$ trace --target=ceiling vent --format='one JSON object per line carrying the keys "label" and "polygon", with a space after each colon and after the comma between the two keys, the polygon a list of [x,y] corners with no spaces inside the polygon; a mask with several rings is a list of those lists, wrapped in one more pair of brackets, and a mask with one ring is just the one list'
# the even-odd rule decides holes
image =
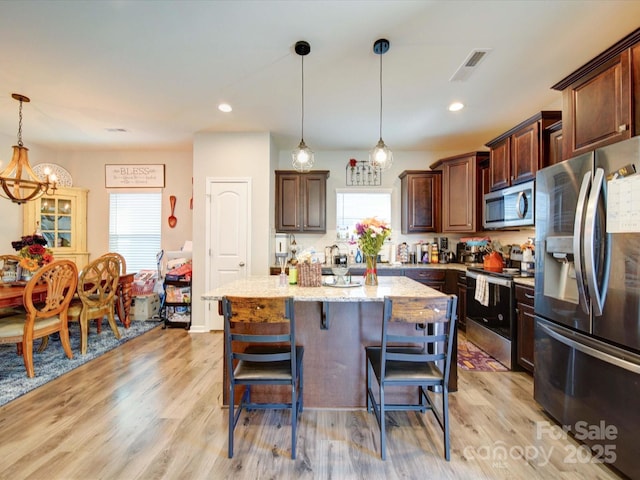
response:
{"label": "ceiling vent", "polygon": [[450,81],[466,81],[470,77],[473,72],[484,59],[487,55],[492,49],[474,49],[467,57],[462,64],[456,71],[450,79]]}

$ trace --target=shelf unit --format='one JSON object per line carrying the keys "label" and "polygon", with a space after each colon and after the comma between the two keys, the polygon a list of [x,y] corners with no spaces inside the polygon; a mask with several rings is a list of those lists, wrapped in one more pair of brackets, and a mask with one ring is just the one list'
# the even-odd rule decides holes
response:
{"label": "shelf unit", "polygon": [[191,324],[191,280],[169,280],[165,278],[163,283],[165,292],[160,311],[160,316],[164,323],[162,328],[184,328],[189,331]]}

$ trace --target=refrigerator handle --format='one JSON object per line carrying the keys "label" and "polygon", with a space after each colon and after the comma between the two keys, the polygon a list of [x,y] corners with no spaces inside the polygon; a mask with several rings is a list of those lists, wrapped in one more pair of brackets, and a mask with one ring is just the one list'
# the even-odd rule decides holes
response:
{"label": "refrigerator handle", "polygon": [[584,174],[577,202],[574,224],[573,246],[574,262],[578,292],[579,303],[583,311],[589,315],[589,309],[585,287],[583,272],[583,245],[582,241],[583,233],[583,220],[586,207],[589,190],[591,182],[591,171]]}
{"label": "refrigerator handle", "polygon": [[[585,222],[584,237],[585,249],[584,253],[585,269],[589,295],[592,301],[592,309],[595,316],[601,316],[603,311],[608,285],[609,274],[610,252],[605,252],[603,268],[604,275],[603,276],[602,284],[598,285],[596,262],[597,252],[595,252],[596,244],[595,237],[597,232],[596,227],[598,205],[602,195],[604,195],[604,170],[601,168],[597,168],[595,173],[587,207]],[[605,245],[606,250],[610,249],[610,242],[608,241],[606,232],[602,232],[603,238],[599,245]]]}

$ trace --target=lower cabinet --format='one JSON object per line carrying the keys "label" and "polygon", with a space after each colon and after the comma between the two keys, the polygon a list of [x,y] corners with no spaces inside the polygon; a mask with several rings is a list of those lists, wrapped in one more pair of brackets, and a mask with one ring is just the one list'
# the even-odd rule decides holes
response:
{"label": "lower cabinet", "polygon": [[466,272],[457,272],[456,294],[458,297],[457,311],[458,319],[458,328],[463,331],[466,331],[466,291],[467,293]]}
{"label": "lower cabinet", "polygon": [[526,370],[533,373],[534,369],[534,327],[535,323],[534,314],[534,288],[516,284],[516,302],[517,324],[517,348],[518,364]]}
{"label": "lower cabinet", "polygon": [[442,269],[417,268],[413,269],[405,269],[405,276],[440,291],[444,291],[447,269]]}

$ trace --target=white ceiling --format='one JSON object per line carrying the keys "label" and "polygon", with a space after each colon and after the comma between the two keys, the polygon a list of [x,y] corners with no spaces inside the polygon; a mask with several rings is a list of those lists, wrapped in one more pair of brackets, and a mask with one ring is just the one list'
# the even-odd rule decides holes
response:
{"label": "white ceiling", "polygon": [[[25,146],[36,144],[58,149],[191,148],[194,132],[270,131],[280,149],[294,148],[300,139],[301,115],[301,59],[293,50],[296,40],[308,40],[312,52],[304,58],[305,90],[305,141],[313,150],[365,150],[374,147],[379,135],[379,56],[372,52],[373,41],[384,36],[392,45],[383,60],[383,139],[394,150],[465,151],[476,148],[542,109],[561,109],[561,95],[549,87],[640,26],[640,1],[518,0],[484,1],[344,1],[223,1],[124,1],[5,1],[0,2],[0,133],[16,138],[19,106],[10,93],[22,93],[33,100],[23,108],[23,138]],[[466,82],[448,81],[474,48],[493,49]],[[462,112],[449,113],[446,106],[455,99],[467,105]],[[231,114],[220,113],[216,106],[224,100],[235,108]],[[0,149],[8,158],[9,145]]]}

